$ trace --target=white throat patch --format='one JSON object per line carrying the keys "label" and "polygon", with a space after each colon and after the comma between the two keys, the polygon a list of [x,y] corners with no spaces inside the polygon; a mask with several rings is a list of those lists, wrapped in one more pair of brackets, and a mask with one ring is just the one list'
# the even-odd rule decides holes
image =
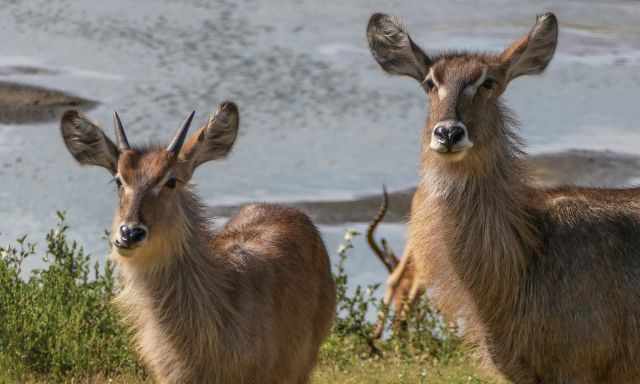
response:
{"label": "white throat patch", "polygon": [[426,169],[424,172],[420,181],[430,196],[440,199],[445,199],[452,195],[454,192],[458,191],[466,185],[467,178],[463,177],[459,179],[454,179],[449,175],[443,173],[436,169]]}

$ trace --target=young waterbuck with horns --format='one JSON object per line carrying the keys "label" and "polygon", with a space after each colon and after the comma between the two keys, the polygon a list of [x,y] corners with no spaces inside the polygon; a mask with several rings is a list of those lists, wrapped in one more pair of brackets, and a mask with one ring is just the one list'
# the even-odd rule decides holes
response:
{"label": "young waterbuck with horns", "polygon": [[307,383],[321,343],[328,334],[335,314],[335,287],[325,246],[317,230],[308,217],[296,210],[273,205],[247,205],[219,231],[212,231],[202,203],[193,191],[189,181],[196,167],[208,161],[224,158],[229,152],[237,136],[239,120],[237,106],[228,102],[221,105],[211,119],[187,140],[187,131],[195,113],[187,118],[168,147],[130,147],[118,114],[113,114],[117,141],[113,143],[100,128],[75,111],[65,113],[60,124],[64,141],[74,158],[82,164],[102,166],[114,176],[119,200],[113,223],[111,256],[120,268],[124,288],[115,300],[135,333],[135,341],[142,359],[159,383],[287,383],[296,384]]}
{"label": "young waterbuck with horns", "polygon": [[539,17],[529,33],[498,54],[452,52],[430,56],[417,46],[397,19],[381,14],[374,14],[369,21],[367,35],[373,56],[386,72],[414,77],[428,94],[430,111],[422,139],[422,180],[412,208],[407,249],[418,269],[429,275],[437,303],[448,312],[465,317],[464,327],[474,335],[480,349],[507,378],[518,383],[640,383],[640,189],[620,190],[568,187],[546,190],[533,188],[528,180],[519,139],[514,131],[514,120],[500,98],[510,81],[520,76],[542,73],[552,58],[557,45],[558,27],[556,16],[548,13]]}

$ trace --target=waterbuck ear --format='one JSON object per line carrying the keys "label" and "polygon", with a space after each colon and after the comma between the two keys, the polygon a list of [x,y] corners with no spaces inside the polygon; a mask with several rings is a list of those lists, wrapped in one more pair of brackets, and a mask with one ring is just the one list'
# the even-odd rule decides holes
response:
{"label": "waterbuck ear", "polygon": [[422,82],[427,74],[431,61],[421,48],[413,42],[402,23],[398,18],[379,13],[375,13],[371,17],[368,23],[367,30],[367,37],[370,49],[375,59],[385,71],[391,74],[410,76],[419,81]]}
{"label": "waterbuck ear", "polygon": [[553,57],[557,45],[558,35],[558,22],[556,16],[552,13],[546,13],[537,17],[536,23],[527,35],[515,42],[500,55],[500,60],[505,69],[507,82],[521,75],[536,74],[542,73],[548,65]]}
{"label": "waterbuck ear", "polygon": [[61,131],[64,142],[71,155],[82,165],[94,165],[103,167],[113,174],[117,174],[117,163],[119,151],[116,146],[104,133],[99,127],[77,111],[73,110],[69,110],[64,113],[61,120]]}
{"label": "waterbuck ear", "polygon": [[214,114],[210,117],[209,121],[190,137],[183,147],[180,153],[180,161],[188,166],[190,175],[196,167],[205,162],[226,157],[230,151],[236,139],[239,125],[239,114],[238,107],[232,102],[223,102],[218,108]]}

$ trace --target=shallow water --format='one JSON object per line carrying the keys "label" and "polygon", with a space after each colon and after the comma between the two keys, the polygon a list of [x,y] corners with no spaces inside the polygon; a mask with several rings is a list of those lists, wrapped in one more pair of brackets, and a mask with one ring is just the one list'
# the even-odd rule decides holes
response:
{"label": "shallow water", "polygon": [[[0,30],[3,35],[3,55],[0,59],[0,81],[10,81],[61,89],[100,103],[89,115],[110,128],[112,110],[120,111],[131,141],[168,140],[186,114],[194,108],[200,124],[221,100],[232,99],[241,107],[241,135],[234,153],[227,161],[206,166],[196,172],[195,181],[209,205],[258,200],[342,199],[379,190],[383,182],[392,190],[416,184],[419,134],[426,115],[425,96],[413,80],[386,77],[368,53],[364,31],[369,14],[377,10],[403,16],[415,40],[427,50],[449,49],[498,50],[530,29],[536,14],[549,9],[557,13],[561,26],[560,44],[556,57],[543,76],[515,80],[505,97],[522,122],[521,132],[533,152],[554,151],[570,148],[608,149],[639,154],[640,132],[635,121],[640,87],[640,6],[633,1],[553,2],[496,1],[482,2],[374,1],[187,1],[53,1],[4,1],[0,10]],[[99,235],[109,226],[114,205],[114,189],[105,170],[77,167],[62,145],[56,121],[36,124],[0,125],[0,215],[0,244],[27,232],[38,242],[55,222],[55,210],[66,210],[76,238],[101,259],[107,248]],[[379,281],[385,274],[363,243],[357,245],[350,268],[361,282]],[[398,253],[404,241],[403,226],[381,227]],[[335,249],[347,225],[322,228],[331,249]]]}

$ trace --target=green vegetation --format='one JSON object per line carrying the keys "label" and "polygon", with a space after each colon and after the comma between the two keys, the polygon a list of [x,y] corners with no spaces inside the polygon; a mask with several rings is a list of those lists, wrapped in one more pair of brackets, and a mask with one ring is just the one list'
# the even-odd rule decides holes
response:
{"label": "green vegetation", "polygon": [[[63,382],[120,383],[147,382],[146,374],[135,357],[126,328],[120,323],[110,301],[118,290],[112,266],[107,262],[103,267],[90,265],[89,258],[77,243],[68,239],[64,215],[59,213],[60,222],[46,237],[46,250],[41,250],[25,236],[17,240],[16,244],[0,248],[0,383],[26,382],[39,383]],[[393,332],[383,340],[373,343],[370,337],[373,325],[370,319],[381,307],[374,295],[379,285],[347,289],[348,278],[344,268],[355,232],[348,232],[339,253],[339,261],[335,268],[338,287],[338,317],[332,334],[323,347],[313,383],[487,383],[487,377],[481,375],[461,346],[458,339],[426,302],[421,304],[412,318],[401,331]],[[44,260],[45,269],[23,271],[24,260],[39,256]]]}
{"label": "green vegetation", "polygon": [[41,256],[47,268],[42,270],[34,269],[24,277],[22,267],[26,258],[35,256],[38,250],[35,244],[28,242],[26,236],[17,240],[17,245],[0,248],[0,371],[5,373],[5,381],[22,381],[27,377],[47,377],[48,381],[62,381],[69,378],[82,378],[99,375],[110,376],[125,374],[138,374],[142,372],[132,353],[125,328],[120,323],[110,303],[116,289],[112,267],[108,262],[102,269],[96,264],[92,270],[88,257],[77,243],[67,240],[67,228],[63,215],[59,213],[60,222],[46,237],[46,249]]}

